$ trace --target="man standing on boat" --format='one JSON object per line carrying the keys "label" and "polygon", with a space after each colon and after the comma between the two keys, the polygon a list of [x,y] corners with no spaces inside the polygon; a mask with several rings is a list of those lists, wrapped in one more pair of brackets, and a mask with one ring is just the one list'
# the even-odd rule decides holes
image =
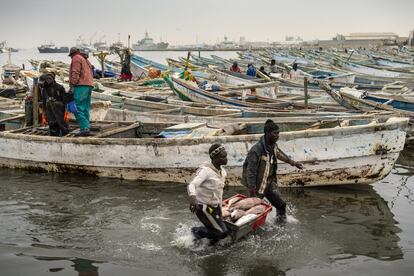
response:
{"label": "man standing on boat", "polygon": [[275,59],[272,59],[271,61],[270,68],[270,72],[273,73],[278,73],[278,71]]}
{"label": "man standing on boat", "polygon": [[55,75],[51,73],[46,73],[43,77],[44,82],[42,84],[41,96],[42,100],[43,108],[46,112],[46,119],[49,126],[49,132],[51,136],[65,136],[69,131],[67,123],[65,121],[66,104],[67,100],[67,94],[63,86],[55,82]]}
{"label": "man standing on boat", "polygon": [[227,165],[227,153],[223,146],[219,144],[213,144],[209,150],[209,155],[212,162],[204,162],[198,169],[194,178],[189,184],[187,188],[190,199],[190,208],[191,212],[195,212],[200,221],[204,224],[204,227],[193,227],[191,230],[196,239],[206,238],[210,239],[210,244],[213,245],[228,235],[228,231],[222,219],[222,213],[221,209],[223,190],[227,173],[222,166]]}
{"label": "man standing on boat", "polygon": [[300,162],[295,162],[279,149],[276,143],[279,138],[279,127],[270,119],[266,121],[264,128],[264,135],[249,151],[246,159],[243,165],[242,184],[248,188],[251,197],[266,197],[269,201],[277,210],[277,223],[284,223],[286,219],[286,204],[281,195],[276,189],[277,159],[303,170],[303,166]]}
{"label": "man standing on boat", "polygon": [[79,124],[80,132],[75,134],[75,136],[90,136],[90,127],[89,116],[91,100],[91,96],[93,85],[92,65],[80,52],[80,50],[76,47],[71,47],[69,55],[72,59],[69,75],[70,90],[72,91],[73,95],[76,105],[77,111],[76,118]]}

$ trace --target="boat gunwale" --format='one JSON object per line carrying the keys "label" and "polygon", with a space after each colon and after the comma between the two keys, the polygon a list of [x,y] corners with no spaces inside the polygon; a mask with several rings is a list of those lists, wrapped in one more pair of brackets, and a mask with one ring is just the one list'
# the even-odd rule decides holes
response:
{"label": "boat gunwale", "polygon": [[[231,142],[254,142],[260,139],[264,134],[256,134],[225,136],[215,136],[191,138],[105,138],[83,137],[85,138],[71,137],[61,137],[43,136],[23,134],[5,131],[0,133],[0,139],[9,139],[40,142],[49,142],[79,144],[102,145],[134,145],[157,146],[176,146],[194,145],[206,143],[221,143],[225,144]],[[280,133],[280,141],[287,141],[295,139],[334,136],[343,136],[370,132],[385,131],[400,129],[407,130],[409,119],[405,118],[391,117],[387,122],[363,125],[352,126],[348,126],[337,128],[317,129],[283,132]]]}

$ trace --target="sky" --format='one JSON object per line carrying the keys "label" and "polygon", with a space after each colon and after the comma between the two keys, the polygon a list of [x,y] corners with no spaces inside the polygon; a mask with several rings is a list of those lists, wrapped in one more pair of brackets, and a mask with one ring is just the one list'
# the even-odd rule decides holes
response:
{"label": "sky", "polygon": [[118,35],[125,44],[130,33],[132,44],[143,37],[146,30],[156,42],[166,41],[173,45],[194,44],[198,42],[217,43],[226,36],[231,40],[238,41],[242,35],[249,41],[283,41],[287,35],[295,37],[299,36],[306,40],[323,39],[330,39],[338,33],[346,35],[355,32],[394,32],[401,36],[407,37],[410,30],[414,30],[414,0],[349,0],[345,1],[329,0],[248,0],[143,0],[65,0],[0,0],[0,41],[6,40],[9,47],[32,48],[50,40],[59,46],[73,46],[80,35],[87,42],[102,38],[110,43],[118,39]]}

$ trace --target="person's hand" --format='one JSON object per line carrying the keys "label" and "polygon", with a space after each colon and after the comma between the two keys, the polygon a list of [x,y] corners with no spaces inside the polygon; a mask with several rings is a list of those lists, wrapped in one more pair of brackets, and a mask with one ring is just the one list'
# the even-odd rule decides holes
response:
{"label": "person's hand", "polygon": [[253,187],[253,189],[249,189],[249,196],[252,197],[256,197],[257,195],[256,191]]}
{"label": "person's hand", "polygon": [[190,206],[189,208],[192,213],[194,213],[196,211],[197,207],[197,203],[196,196],[190,196]]}

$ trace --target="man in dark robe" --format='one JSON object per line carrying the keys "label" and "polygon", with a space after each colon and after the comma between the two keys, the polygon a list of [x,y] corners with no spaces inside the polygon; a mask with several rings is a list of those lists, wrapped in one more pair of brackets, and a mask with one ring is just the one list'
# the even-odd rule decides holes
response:
{"label": "man in dark robe", "polygon": [[45,79],[41,93],[43,106],[46,112],[46,119],[49,126],[49,131],[50,135],[55,136],[65,136],[69,131],[68,126],[64,119],[65,115],[67,99],[68,95],[62,85],[56,83],[54,74],[49,73],[45,75]]}

